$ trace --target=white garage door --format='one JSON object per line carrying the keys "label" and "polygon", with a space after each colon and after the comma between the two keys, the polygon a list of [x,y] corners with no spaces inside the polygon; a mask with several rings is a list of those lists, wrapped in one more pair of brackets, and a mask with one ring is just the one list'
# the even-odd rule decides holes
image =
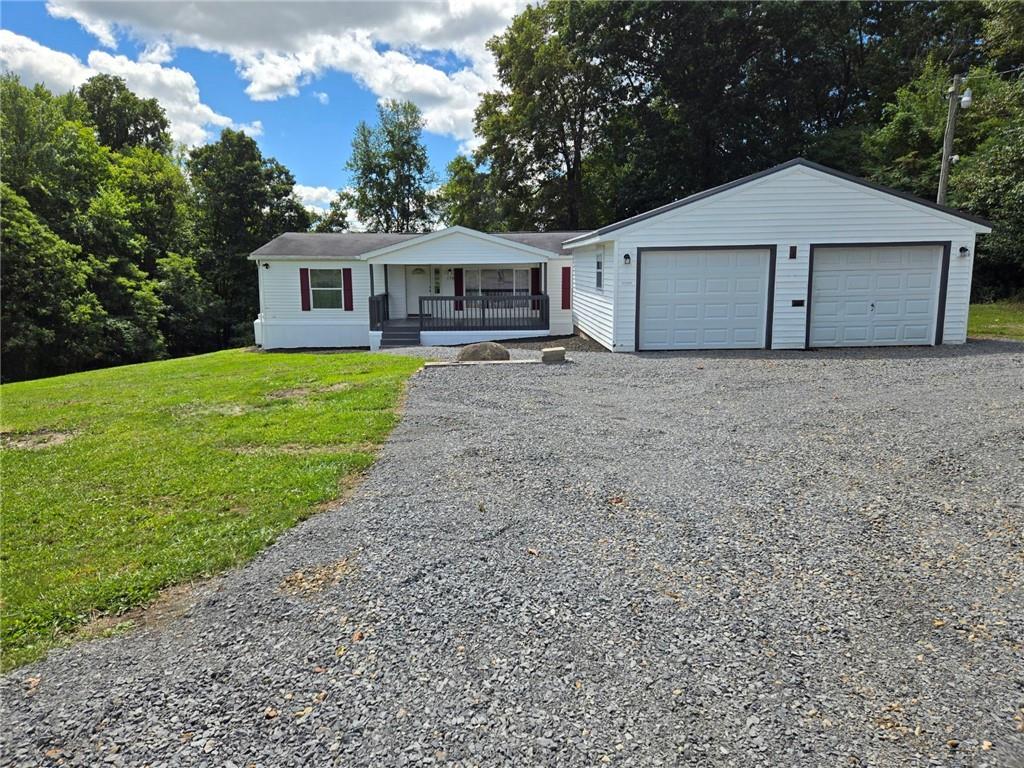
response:
{"label": "white garage door", "polygon": [[638,342],[641,350],[711,349],[720,348],[760,348],[764,346],[768,291],[770,253],[768,249],[654,251],[642,254]]}
{"label": "white garage door", "polygon": [[814,248],[809,345],[812,347],[910,345],[927,345],[935,343],[942,257],[942,246],[852,247]]}

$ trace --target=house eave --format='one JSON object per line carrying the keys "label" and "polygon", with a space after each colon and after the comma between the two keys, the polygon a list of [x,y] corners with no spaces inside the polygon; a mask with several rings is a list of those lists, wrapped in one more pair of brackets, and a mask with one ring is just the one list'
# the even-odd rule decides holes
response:
{"label": "house eave", "polygon": [[[373,263],[404,263],[398,254],[424,244],[456,235],[468,236],[494,247],[510,252],[529,256],[532,262],[540,261],[545,262],[558,254],[494,235],[459,226],[433,232],[396,244],[364,253],[358,258]],[[453,257],[449,259],[434,257],[437,264],[464,263],[465,257]],[[517,263],[526,259],[512,258],[509,263]]]}

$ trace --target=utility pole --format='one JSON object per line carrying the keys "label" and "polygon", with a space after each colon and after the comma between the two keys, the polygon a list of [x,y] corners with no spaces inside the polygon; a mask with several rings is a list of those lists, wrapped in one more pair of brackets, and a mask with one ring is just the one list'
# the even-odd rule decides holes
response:
{"label": "utility pole", "polygon": [[961,76],[958,74],[953,77],[953,82],[948,94],[949,102],[946,127],[944,135],[938,192],[936,202],[943,206],[946,201],[948,180],[950,168],[956,119],[960,105],[960,96]]}

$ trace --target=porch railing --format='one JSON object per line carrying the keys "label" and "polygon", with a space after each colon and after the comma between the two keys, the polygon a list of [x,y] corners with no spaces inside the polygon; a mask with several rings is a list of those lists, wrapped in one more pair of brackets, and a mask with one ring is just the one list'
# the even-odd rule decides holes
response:
{"label": "porch railing", "polygon": [[384,323],[389,320],[389,308],[388,295],[386,293],[373,295],[369,297],[369,317],[370,329],[376,331],[382,330]]}
{"label": "porch railing", "polygon": [[434,331],[488,330],[545,330],[549,328],[549,297],[545,295],[485,295],[481,296],[419,296],[419,317],[421,330]]}

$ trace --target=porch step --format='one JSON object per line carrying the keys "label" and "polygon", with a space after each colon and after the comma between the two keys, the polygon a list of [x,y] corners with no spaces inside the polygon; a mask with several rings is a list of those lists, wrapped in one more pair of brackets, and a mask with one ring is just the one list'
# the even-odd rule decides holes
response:
{"label": "porch step", "polygon": [[381,343],[381,348],[390,347],[397,347],[420,346],[420,332],[418,328],[414,327],[397,327],[389,328],[385,327],[382,332]]}

